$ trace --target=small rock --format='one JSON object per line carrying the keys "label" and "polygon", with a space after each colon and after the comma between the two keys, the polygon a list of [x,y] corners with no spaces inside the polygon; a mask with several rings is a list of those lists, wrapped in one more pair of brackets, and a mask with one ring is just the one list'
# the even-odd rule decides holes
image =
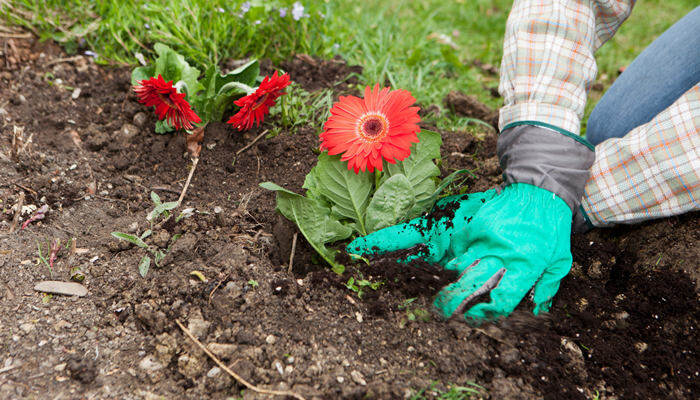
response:
{"label": "small rock", "polygon": [[271,345],[276,343],[276,337],[273,335],[268,335],[266,338],[266,343]]}
{"label": "small rock", "polygon": [[34,324],[28,323],[23,323],[18,327],[26,334],[27,334],[34,330]]}
{"label": "small rock", "polygon": [[21,94],[17,93],[16,95],[11,97],[10,102],[14,105],[26,104],[27,102],[26,97]]}
{"label": "small rock", "polygon": [[134,125],[127,123],[125,123],[120,130],[120,132],[121,136],[125,139],[130,140],[134,137],[139,133],[139,128]]}
{"label": "small rock", "polygon": [[356,383],[363,386],[366,386],[367,384],[363,376],[359,371],[353,370],[350,375],[351,375],[352,380]]}
{"label": "small rock", "polygon": [[561,339],[561,343],[562,345],[574,359],[581,360],[583,360],[583,356],[582,351],[579,346],[578,346],[572,341],[566,338],[562,337]]}
{"label": "small rock", "polygon": [[57,294],[72,296],[77,296],[82,297],[88,294],[87,288],[81,284],[74,282],[52,281],[41,281],[34,286],[35,291]]}
{"label": "small rock", "polygon": [[154,360],[152,356],[147,356],[141,360],[138,365],[140,369],[144,371],[150,379],[152,383],[156,383],[163,379],[164,375],[163,370],[164,366],[160,363],[158,361]]}
{"label": "small rock", "polygon": [[636,342],[634,346],[638,353],[642,353],[648,349],[648,344],[643,342]]}
{"label": "small rock", "polygon": [[146,123],[148,118],[145,112],[139,112],[134,115],[133,120],[134,125],[138,127],[143,127]]}
{"label": "small rock", "polygon": [[198,358],[183,354],[178,359],[178,371],[187,378],[194,379],[200,376],[203,371],[203,364]]}
{"label": "small rock", "polygon": [[207,345],[208,349],[219,358],[228,359],[232,358],[237,351],[238,347],[236,344],[220,343],[211,343]]}
{"label": "small rock", "polygon": [[293,372],[294,368],[290,365],[287,365],[284,369],[284,373],[285,375],[289,375]]}
{"label": "small rock", "polygon": [[139,363],[139,368],[143,370],[148,372],[152,372],[157,371],[163,368],[163,365],[153,359],[153,357],[149,355],[149,356],[144,357]]}
{"label": "small rock", "polygon": [[161,248],[167,248],[169,242],[171,237],[170,233],[165,229],[163,229],[153,236],[153,244]]}
{"label": "small rock", "polygon": [[629,317],[629,313],[625,312],[627,311],[624,311],[614,314],[614,317],[618,320],[623,320],[628,318]]}
{"label": "small rock", "polygon": [[138,228],[138,222],[134,222],[128,226],[128,232],[133,233],[137,232]]}
{"label": "small rock", "polygon": [[340,383],[342,384],[345,380],[345,378],[341,376],[337,376],[337,378],[336,378],[339,384]]}
{"label": "small rock", "polygon": [[221,369],[218,367],[214,367],[208,371],[206,375],[206,376],[210,378],[214,378],[220,374],[221,373]]}
{"label": "small rock", "polygon": [[601,262],[596,260],[590,266],[587,272],[589,277],[594,279],[598,279],[602,278],[603,273],[601,267],[602,269],[602,265]]}
{"label": "small rock", "polygon": [[80,89],[79,87],[74,89],[71,95],[71,97],[73,100],[77,99],[80,95],[81,91],[81,87]]}
{"label": "small rock", "polygon": [[205,321],[201,315],[201,311],[197,309],[189,319],[188,324],[188,329],[196,338],[203,339],[206,335],[211,324],[211,322]]}
{"label": "small rock", "polygon": [[214,211],[215,214],[219,214],[222,213],[223,209],[219,206],[215,206],[213,211]]}
{"label": "small rock", "polygon": [[65,370],[67,363],[60,363],[54,367],[54,370],[58,372],[63,372],[61,371]]}

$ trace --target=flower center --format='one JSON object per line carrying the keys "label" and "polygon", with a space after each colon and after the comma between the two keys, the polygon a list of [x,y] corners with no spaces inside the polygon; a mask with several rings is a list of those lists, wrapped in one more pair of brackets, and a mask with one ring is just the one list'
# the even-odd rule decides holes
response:
{"label": "flower center", "polygon": [[375,114],[366,114],[359,119],[358,126],[358,132],[361,137],[369,141],[376,141],[381,139],[386,136],[388,129],[388,122],[385,116],[379,112]]}
{"label": "flower center", "polygon": [[255,110],[264,104],[269,94],[270,93],[265,93],[265,94],[257,99],[254,104],[252,108],[254,110]]}
{"label": "flower center", "polygon": [[170,96],[164,96],[163,94],[159,93],[157,93],[158,97],[171,108],[175,108],[175,105],[170,98]]}

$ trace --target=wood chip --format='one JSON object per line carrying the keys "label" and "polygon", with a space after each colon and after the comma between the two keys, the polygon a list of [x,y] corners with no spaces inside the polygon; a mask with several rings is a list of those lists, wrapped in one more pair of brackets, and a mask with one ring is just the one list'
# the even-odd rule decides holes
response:
{"label": "wood chip", "polygon": [[73,282],[55,281],[41,281],[34,286],[34,290],[37,291],[55,294],[65,295],[72,296],[77,296],[82,297],[88,294],[88,290],[82,285],[78,283]]}

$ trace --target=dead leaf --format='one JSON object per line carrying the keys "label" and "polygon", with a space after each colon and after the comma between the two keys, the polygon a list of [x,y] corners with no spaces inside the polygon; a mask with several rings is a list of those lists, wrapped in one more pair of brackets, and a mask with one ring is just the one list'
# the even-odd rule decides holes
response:
{"label": "dead leaf", "polygon": [[204,133],[204,126],[193,129],[192,133],[186,134],[186,145],[187,151],[192,158],[198,158],[201,152],[202,147],[201,142],[203,141]]}

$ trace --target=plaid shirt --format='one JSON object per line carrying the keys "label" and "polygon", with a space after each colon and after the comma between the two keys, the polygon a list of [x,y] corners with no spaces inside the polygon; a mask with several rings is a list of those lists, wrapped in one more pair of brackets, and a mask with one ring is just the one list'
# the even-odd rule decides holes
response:
{"label": "plaid shirt", "polygon": [[[501,131],[524,122],[555,128],[566,133],[578,135],[589,88],[597,73],[594,52],[612,37],[631,12],[635,0],[515,0],[506,27],[499,90],[504,98],[504,105],[500,111],[499,126]],[[635,129],[622,139],[609,139],[596,147],[596,159],[586,186],[582,206],[593,225],[603,226],[615,223],[629,223],[683,213],[700,208],[700,100],[697,85],[648,123]]]}

